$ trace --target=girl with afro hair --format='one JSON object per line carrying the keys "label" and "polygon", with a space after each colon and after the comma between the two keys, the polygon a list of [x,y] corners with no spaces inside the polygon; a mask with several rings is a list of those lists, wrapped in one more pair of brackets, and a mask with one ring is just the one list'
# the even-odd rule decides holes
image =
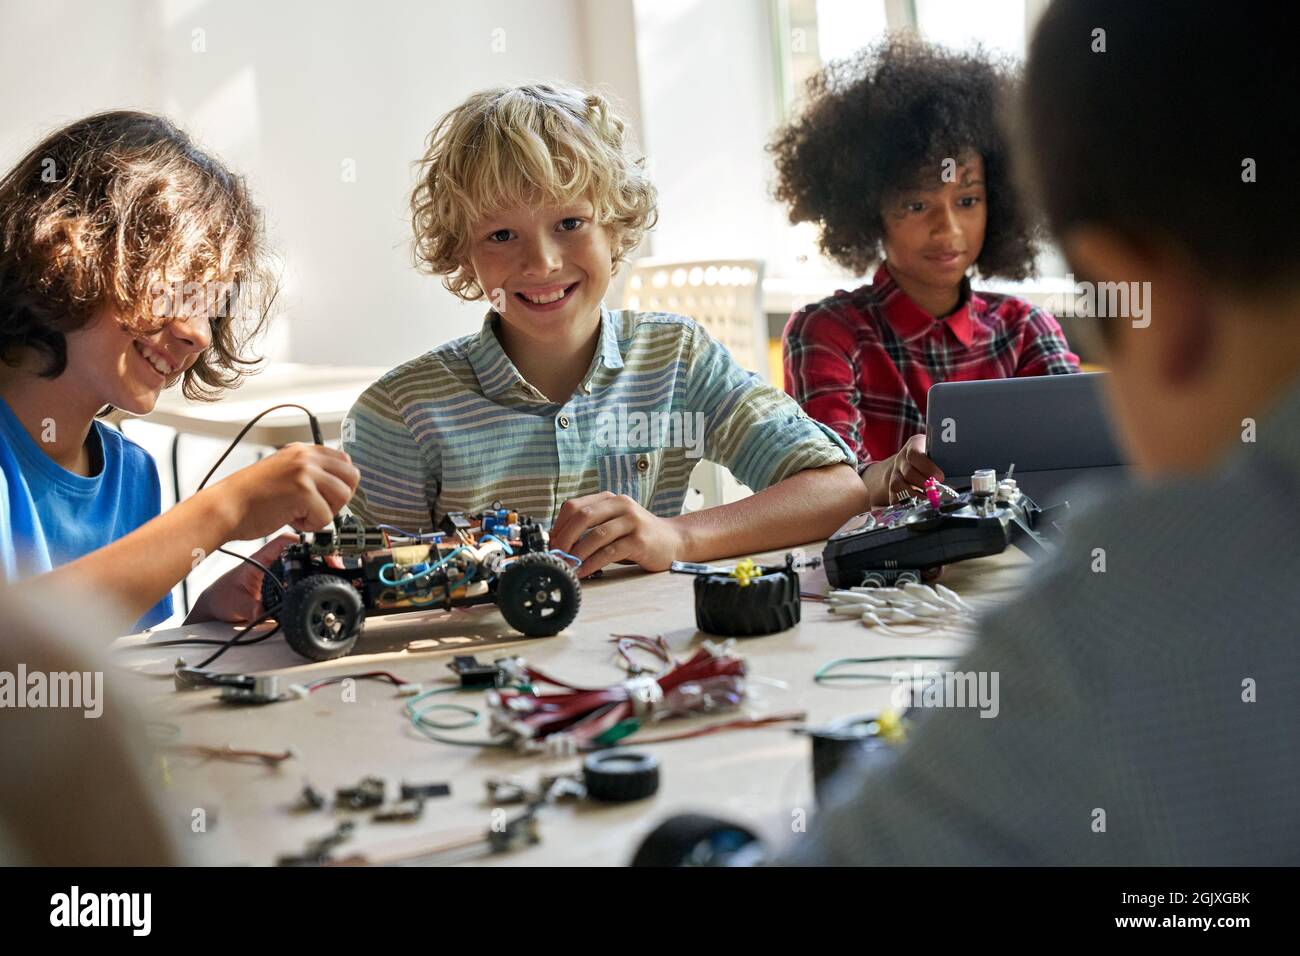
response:
{"label": "girl with afro hair", "polygon": [[1056,320],[1047,312],[1013,296],[972,291],[969,275],[1022,279],[1033,273],[1036,232],[1012,185],[1006,137],[998,120],[998,109],[1015,84],[1015,69],[980,52],[954,52],[909,38],[891,37],[827,68],[809,81],[807,106],[770,144],[778,173],[775,197],[788,205],[790,221],[817,223],[822,253],[858,276],[876,267],[870,284],[836,294],[796,312],[784,330],[785,388],[811,416],[834,429],[858,456],[858,467],[873,504],[885,504],[943,474],[925,453],[926,392],[935,382],[1077,372],[1078,364]]}

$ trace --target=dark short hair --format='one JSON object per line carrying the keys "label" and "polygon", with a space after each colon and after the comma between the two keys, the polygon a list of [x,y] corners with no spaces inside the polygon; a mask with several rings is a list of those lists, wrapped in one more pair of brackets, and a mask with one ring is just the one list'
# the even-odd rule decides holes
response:
{"label": "dark short hair", "polygon": [[[1218,0],[1183,0],[1177,3],[1127,0],[1054,0],[1042,19],[1031,45],[1016,126],[1024,147],[1019,165],[1053,232],[1062,237],[1077,226],[1105,226],[1139,242],[1170,244],[1198,267],[1244,291],[1300,281],[1300,192],[1295,185],[1295,143],[1300,141],[1296,91],[1300,86],[1295,48],[1280,3],[1226,5]],[[1254,161],[1257,183],[1243,180],[1247,161]]]}
{"label": "dark short hair", "polygon": [[859,275],[883,258],[884,223],[881,206],[891,194],[917,186],[927,169],[934,169],[936,183],[944,160],[977,154],[984,160],[987,219],[984,243],[975,265],[981,275],[1020,279],[1032,274],[1036,250],[1035,228],[1018,197],[1009,166],[1009,144],[999,114],[1016,82],[1013,62],[981,51],[957,52],[895,34],[845,60],[833,62],[808,82],[808,102],[800,115],[780,131],[770,145],[778,175],[774,196],[788,205],[790,222],[813,222],[820,227],[819,247],[826,256]]}
{"label": "dark short hair", "polygon": [[89,116],[51,133],[0,180],[0,360],[15,364],[27,349],[43,357],[42,375],[55,378],[67,369],[66,335],[85,326],[100,307],[113,306],[130,332],[147,335],[170,321],[158,318],[159,284],[190,280],[223,286],[220,319],[212,322],[212,343],[183,375],[183,392],[192,399],[213,399],[259,361],[243,353],[250,340],[264,326],[276,289],[265,255],[263,220],[243,181],[165,118],[144,112],[112,111]]}

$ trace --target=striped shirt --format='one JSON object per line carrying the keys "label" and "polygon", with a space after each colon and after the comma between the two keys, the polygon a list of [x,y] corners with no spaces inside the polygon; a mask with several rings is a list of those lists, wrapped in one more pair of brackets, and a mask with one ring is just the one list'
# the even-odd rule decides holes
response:
{"label": "striped shirt", "polygon": [[344,424],[344,445],[362,476],[350,510],[368,524],[387,523],[408,531],[437,525],[448,512],[478,512],[498,501],[549,525],[564,501],[604,490],[629,495],[654,514],[667,518],[681,513],[691,471],[702,457],[727,467],[739,481],[758,491],[805,469],[855,461],[835,432],[809,418],[790,397],[735,364],[727,350],[690,319],[676,315],[602,309],[599,342],[591,366],[568,402],[556,404],[525,380],[501,348],[490,311],[479,333],[454,340],[388,372],[361,395]]}

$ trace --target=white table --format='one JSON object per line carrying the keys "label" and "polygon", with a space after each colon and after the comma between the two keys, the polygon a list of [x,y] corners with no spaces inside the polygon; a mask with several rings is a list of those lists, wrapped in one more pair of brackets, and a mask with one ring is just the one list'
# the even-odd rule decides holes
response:
{"label": "white table", "polygon": [[[577,767],[578,758],[554,759],[426,741],[411,727],[394,687],[377,681],[357,681],[355,702],[345,702],[337,684],[302,699],[252,708],[215,703],[215,690],[175,692],[169,676],[178,652],[195,664],[211,649],[151,648],[149,644],[186,635],[226,638],[232,630],[212,623],[121,639],[113,658],[127,668],[153,676],[141,705],[150,717],[179,727],[176,742],[280,751],[292,746],[299,756],[274,767],[169,757],[170,793],[187,829],[191,811],[201,806],[215,823],[188,848],[206,861],[265,865],[331,830],[343,811],[291,811],[305,780],[328,796],[370,774],[407,782],[450,782],[451,797],[429,800],[422,819],[412,823],[371,823],[368,814],[353,814],[358,829],[339,854],[427,844],[449,835],[484,833],[494,808],[485,797],[487,778],[514,775],[533,785],[542,772]],[[490,661],[508,649],[554,676],[587,686],[615,684],[624,676],[613,663],[609,636],[614,633],[662,634],[680,659],[707,639],[694,628],[691,576],[619,568],[583,585],[581,610],[572,627],[554,638],[523,640],[508,631],[494,606],[371,619],[353,655],[331,663],[304,664],[279,637],[228,653],[213,667],[226,672],[276,672],[288,683],[382,668],[427,688],[451,676],[446,666],[454,653],[472,653]],[[790,838],[792,810],[812,811],[810,742],[784,724],[642,747],[661,759],[661,790],[653,798],[624,805],[560,804],[540,811],[541,844],[484,862],[529,865],[625,865],[644,835],[667,816],[692,810],[734,819],[779,840]],[[880,634],[815,602],[804,602],[802,623],[785,633],[739,641],[735,648],[749,662],[755,715],[803,709],[814,724],[890,706],[889,683],[816,685],[812,674],[832,658],[901,654],[958,654],[971,638],[954,630],[904,638]],[[942,579],[979,608],[1005,601],[1018,587],[1029,560],[1013,548],[1002,555],[951,566]],[[826,580],[820,570],[803,574],[803,590],[824,591]],[[719,717],[686,718],[661,725],[659,732],[692,727]],[[481,707],[482,692],[467,692],[438,698]],[[910,662],[871,668],[911,673]],[[483,736],[482,726],[455,736]],[[765,556],[773,564],[784,552]]]}

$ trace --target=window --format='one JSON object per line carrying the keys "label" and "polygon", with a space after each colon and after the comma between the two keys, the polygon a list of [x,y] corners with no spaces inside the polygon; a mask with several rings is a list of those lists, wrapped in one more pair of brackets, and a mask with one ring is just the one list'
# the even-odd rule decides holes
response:
{"label": "window", "polygon": [[978,4],[963,0],[772,0],[777,52],[777,72],[783,115],[788,116],[801,94],[806,80],[829,62],[846,57],[891,31],[911,31],[929,40],[958,50],[977,45],[1024,59],[1028,38],[1050,0],[986,0]]}

